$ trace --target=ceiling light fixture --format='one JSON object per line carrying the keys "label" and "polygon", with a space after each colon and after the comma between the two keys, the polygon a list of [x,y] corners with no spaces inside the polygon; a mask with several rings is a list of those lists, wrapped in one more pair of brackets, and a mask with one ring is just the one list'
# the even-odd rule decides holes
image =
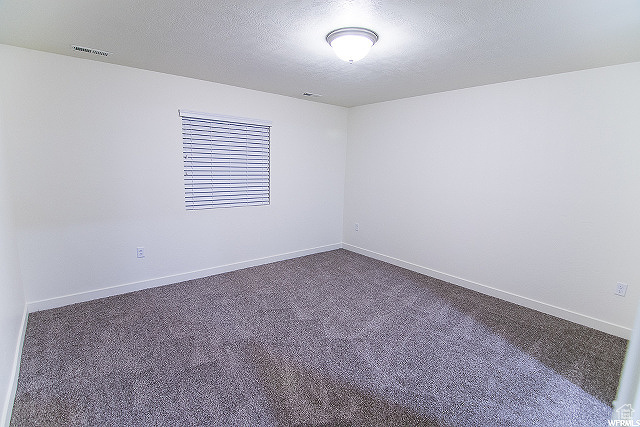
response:
{"label": "ceiling light fixture", "polygon": [[378,40],[378,35],[371,30],[359,27],[346,27],[331,31],[326,37],[328,44],[332,47],[339,58],[345,61],[352,63],[365,57],[371,48]]}

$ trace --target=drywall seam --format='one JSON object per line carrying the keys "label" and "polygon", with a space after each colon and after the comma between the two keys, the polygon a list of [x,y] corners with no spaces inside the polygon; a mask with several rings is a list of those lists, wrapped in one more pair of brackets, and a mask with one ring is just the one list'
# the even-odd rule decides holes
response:
{"label": "drywall seam", "polygon": [[366,256],[442,280],[469,289],[551,315],[608,333],[628,340],[631,335],[631,329],[599,319],[519,295],[476,282],[445,273],[389,256],[343,242],[343,248]]}
{"label": "drywall seam", "polygon": [[23,311],[22,319],[20,327],[20,332],[17,340],[16,345],[11,378],[9,382],[9,389],[6,394],[7,397],[3,407],[2,419],[0,426],[9,427],[10,423],[14,400],[16,393],[19,374],[22,351],[28,318],[28,314],[27,305],[25,304]]}
{"label": "drywall seam", "polygon": [[214,275],[241,269],[295,258],[308,255],[342,248],[342,243],[338,243],[296,251],[209,268],[173,275],[119,285],[47,299],[27,302],[28,313],[34,312],[97,299],[136,291]]}

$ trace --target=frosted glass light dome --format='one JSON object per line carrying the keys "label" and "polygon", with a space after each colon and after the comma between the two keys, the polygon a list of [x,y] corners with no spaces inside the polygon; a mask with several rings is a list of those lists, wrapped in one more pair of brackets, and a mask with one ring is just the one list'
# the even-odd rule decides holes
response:
{"label": "frosted glass light dome", "polygon": [[352,63],[365,57],[371,48],[378,40],[378,35],[369,29],[357,27],[347,27],[338,29],[331,32],[326,36],[326,40],[333,49],[338,57],[343,60]]}

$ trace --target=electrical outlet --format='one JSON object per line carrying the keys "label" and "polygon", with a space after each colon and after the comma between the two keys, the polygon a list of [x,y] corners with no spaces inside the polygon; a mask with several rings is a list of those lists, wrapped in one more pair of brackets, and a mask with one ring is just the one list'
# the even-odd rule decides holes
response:
{"label": "electrical outlet", "polygon": [[355,227],[354,227],[356,232],[360,231],[359,230],[359,223],[355,223]]}
{"label": "electrical outlet", "polygon": [[628,286],[629,285],[625,284],[619,282],[616,284],[615,293],[614,291],[615,295],[616,295],[624,297],[626,294]]}
{"label": "electrical outlet", "polygon": [[137,247],[136,252],[137,250],[137,258],[145,258],[144,247]]}

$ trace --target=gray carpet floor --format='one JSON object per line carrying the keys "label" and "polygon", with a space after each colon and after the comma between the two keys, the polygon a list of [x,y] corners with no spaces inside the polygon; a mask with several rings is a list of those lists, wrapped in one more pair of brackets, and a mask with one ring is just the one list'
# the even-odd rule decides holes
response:
{"label": "gray carpet floor", "polygon": [[605,426],[616,391],[627,342],[616,337],[344,250],[336,250],[190,281],[29,314],[11,426],[64,425],[101,426],[330,425],[519,426]]}

